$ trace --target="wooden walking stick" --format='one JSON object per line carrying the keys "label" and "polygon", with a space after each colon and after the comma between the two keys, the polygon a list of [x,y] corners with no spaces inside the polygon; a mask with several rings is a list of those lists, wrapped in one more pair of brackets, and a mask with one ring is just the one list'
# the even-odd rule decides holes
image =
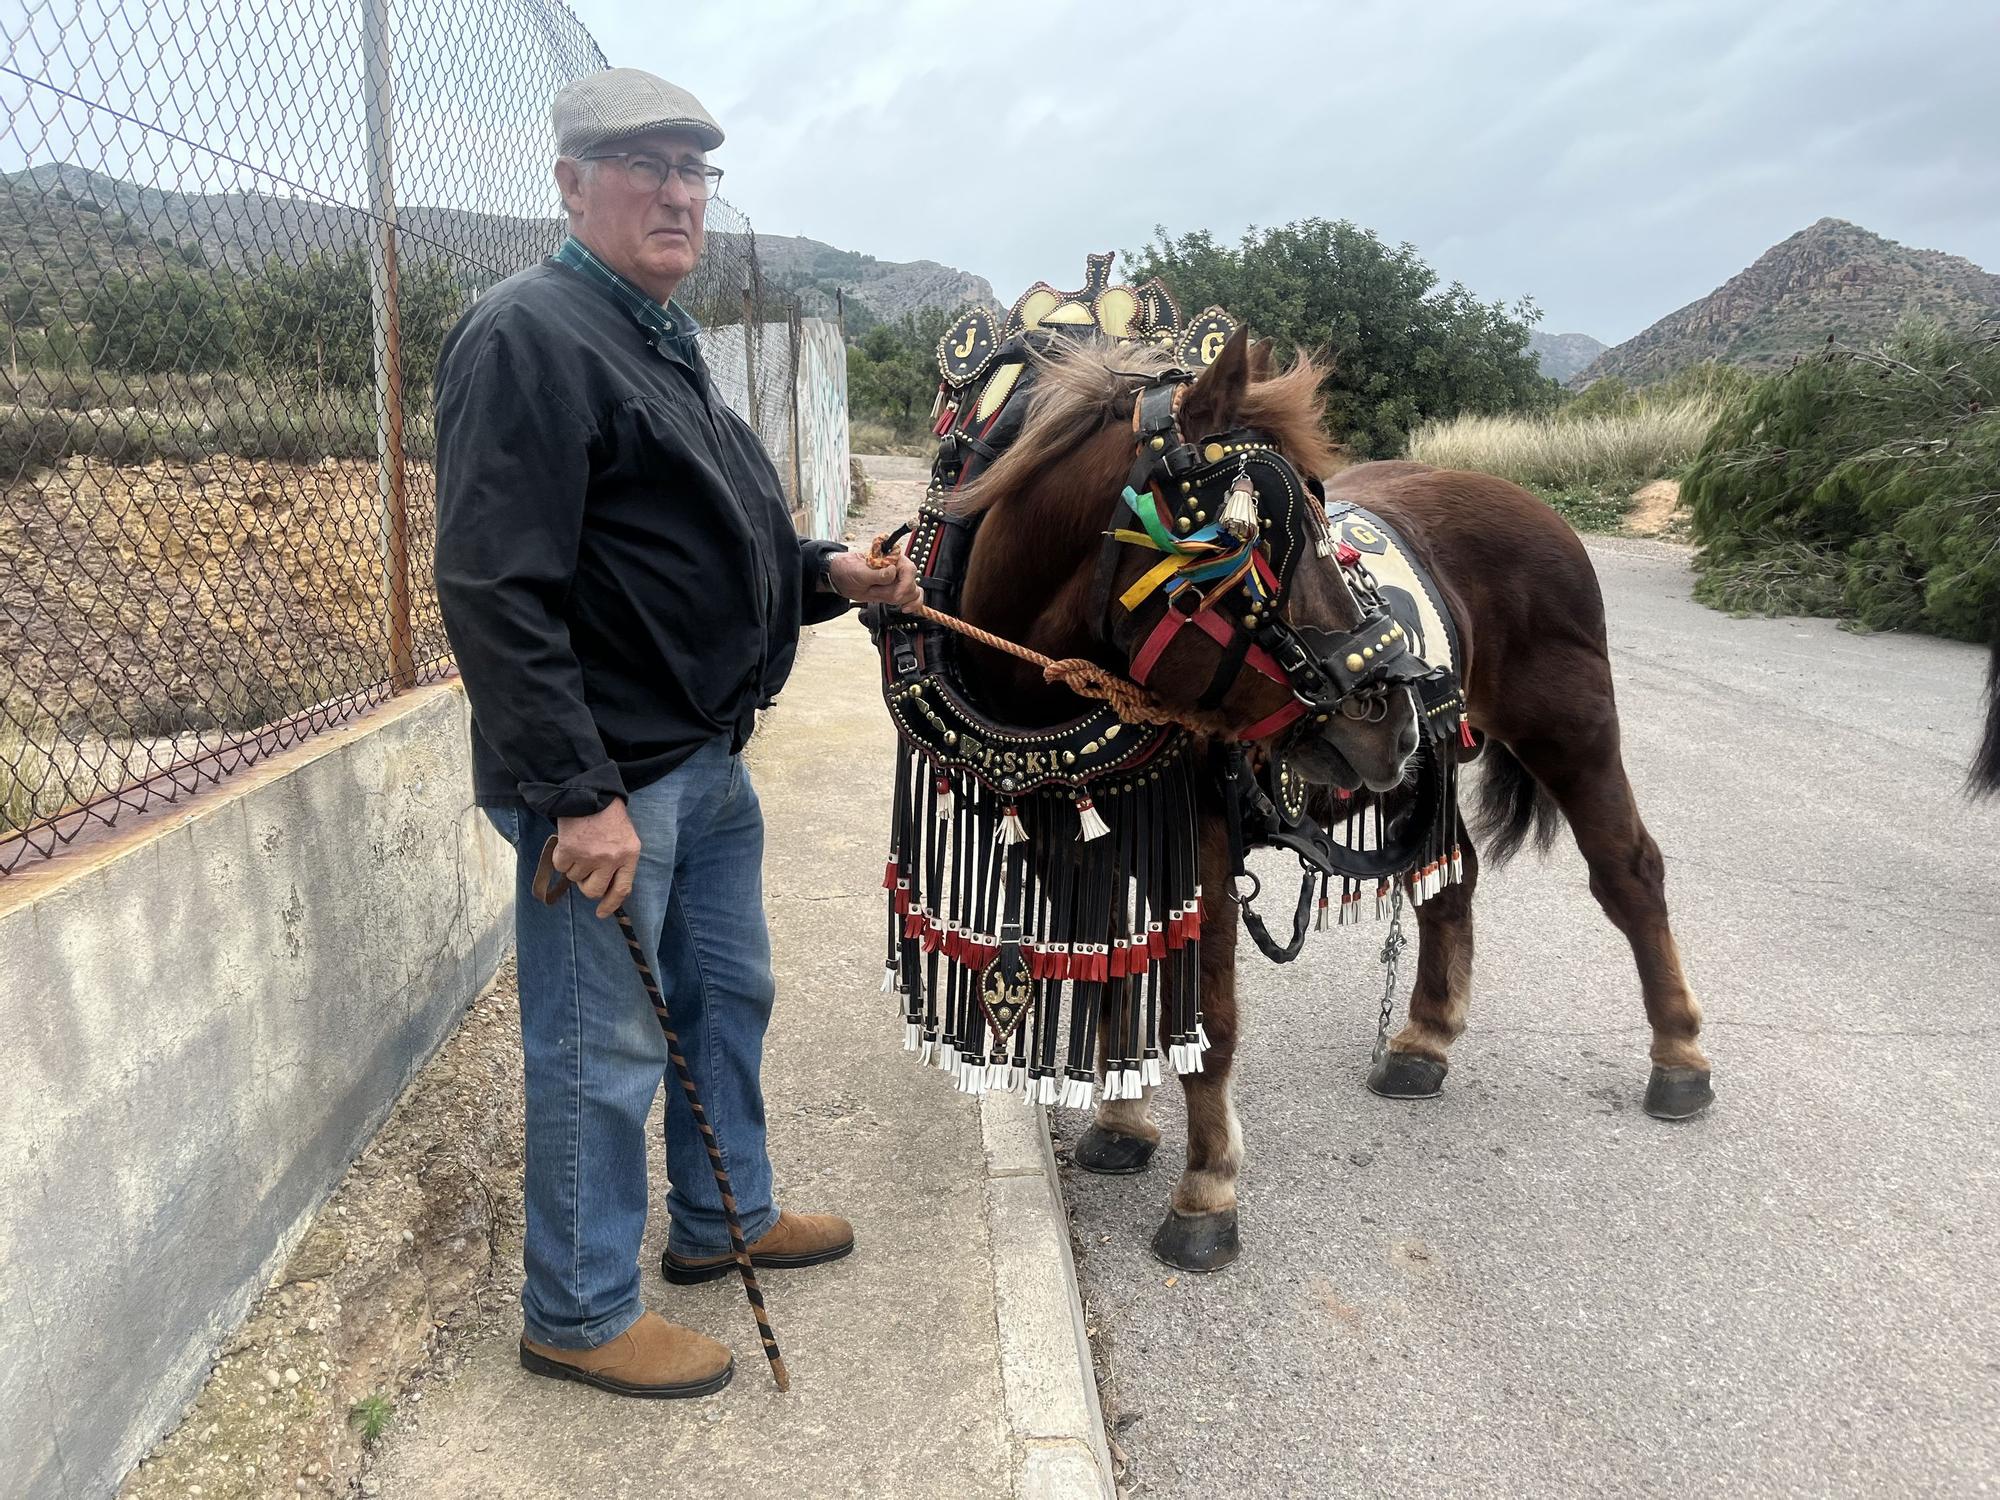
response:
{"label": "wooden walking stick", "polygon": [[[664,998],[628,914],[621,906],[614,914],[668,1044],[670,1059],[705,1147],[721,1199],[734,1257],[778,1390],[789,1391],[789,1377],[772,1328],[759,1282],[742,1232],[732,1188],[716,1137],[706,1115],[696,1084],[673,1027]],[[552,835],[545,843],[532,884],[533,894],[546,905],[554,906],[572,884],[553,864],[558,838]]]}

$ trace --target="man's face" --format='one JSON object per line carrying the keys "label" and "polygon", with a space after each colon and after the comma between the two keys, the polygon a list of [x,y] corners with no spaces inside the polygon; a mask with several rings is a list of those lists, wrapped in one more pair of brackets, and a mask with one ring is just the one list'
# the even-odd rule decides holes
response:
{"label": "man's face", "polygon": [[680,173],[669,170],[658,189],[650,189],[645,180],[649,168],[705,163],[705,154],[693,136],[676,132],[658,132],[610,141],[590,154],[616,157],[588,163],[559,158],[555,169],[573,234],[605,263],[664,303],[694,267],[702,250],[706,200],[694,195]]}

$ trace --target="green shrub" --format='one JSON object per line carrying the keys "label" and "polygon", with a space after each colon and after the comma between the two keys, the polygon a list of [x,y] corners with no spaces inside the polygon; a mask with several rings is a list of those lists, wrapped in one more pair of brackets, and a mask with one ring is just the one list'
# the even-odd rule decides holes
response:
{"label": "green shrub", "polygon": [[[1837,611],[1873,628],[1914,628],[1984,642],[2000,630],[2000,331],[1950,332],[1928,323],[1912,323],[1881,350],[1832,350],[1752,388],[1725,411],[1683,485],[1700,551],[1697,565],[1716,579],[1708,593],[1740,599],[1742,579],[1759,577],[1762,563],[1797,572],[1799,547],[1818,553],[1839,578]],[[1822,579],[1803,594],[1817,607],[1826,603]]]}

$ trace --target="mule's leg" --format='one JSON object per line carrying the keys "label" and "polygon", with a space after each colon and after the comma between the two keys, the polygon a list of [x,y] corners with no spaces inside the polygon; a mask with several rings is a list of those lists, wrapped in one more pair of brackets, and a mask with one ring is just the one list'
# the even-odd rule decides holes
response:
{"label": "mule's leg", "polygon": [[[1236,1185],[1243,1158],[1242,1134],[1229,1092],[1238,1030],[1235,960],[1238,920],[1235,909],[1222,897],[1210,893],[1204,914],[1200,976],[1203,1024],[1211,1045],[1202,1058],[1202,1071],[1181,1076],[1187,1111],[1187,1161],[1166,1217],[1151,1243],[1155,1254],[1166,1263],[1189,1271],[1216,1272],[1236,1259],[1240,1251]],[[1226,889],[1226,861],[1220,857],[1220,828],[1216,860],[1205,862],[1204,886],[1211,893]]]}
{"label": "mule's leg", "polygon": [[1701,1010],[1687,983],[1667,913],[1662,855],[1641,819],[1620,752],[1614,718],[1585,741],[1519,743],[1511,747],[1562,808],[1589,869],[1592,895],[1630,943],[1639,973],[1646,1012],[1653,1035],[1650,1053],[1653,1066],[1644,1102],[1645,1111],[1659,1118],[1684,1119],[1701,1112],[1713,1099],[1710,1063],[1700,1046]]}
{"label": "mule's leg", "polygon": [[[1080,1169],[1103,1175],[1131,1175],[1146,1169],[1162,1136],[1149,1116],[1149,1088],[1137,1099],[1100,1100],[1093,1122],[1073,1147],[1070,1160]],[[1135,984],[1121,984],[1122,1003],[1108,1007],[1100,1027],[1099,1074],[1105,1076],[1114,1024],[1120,1036],[1128,1034],[1130,1018],[1126,1007],[1143,1006],[1143,998]]]}
{"label": "mule's leg", "polygon": [[1461,820],[1457,839],[1463,852],[1464,878],[1415,908],[1419,937],[1417,973],[1409,1005],[1409,1021],[1390,1040],[1386,1052],[1370,1067],[1368,1087],[1380,1096],[1404,1099],[1430,1098],[1439,1095],[1448,1067],[1447,1049],[1464,1029],[1470,992],[1474,944],[1473,900],[1478,878],[1477,854]]}

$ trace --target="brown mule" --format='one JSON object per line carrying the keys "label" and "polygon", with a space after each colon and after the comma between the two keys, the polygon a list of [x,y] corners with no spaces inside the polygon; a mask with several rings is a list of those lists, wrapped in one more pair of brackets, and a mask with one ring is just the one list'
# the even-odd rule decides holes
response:
{"label": "brown mule", "polygon": [[[1399,529],[1445,590],[1462,631],[1468,716],[1490,762],[1481,796],[1490,859],[1505,859],[1532,836],[1546,842],[1566,816],[1590,867],[1593,893],[1632,944],[1653,1036],[1649,1112],[1684,1119],[1710,1102],[1709,1063],[1699,1046],[1700,1012],[1684,978],[1665,909],[1662,859],[1640,818],[1622,765],[1601,597],[1586,551],[1565,522],[1523,490],[1492,477],[1390,462],[1347,469],[1328,484],[1328,494],[1365,504]],[[1044,361],[1021,435],[956,501],[983,516],[966,573],[960,613],[972,623],[1055,658],[1086,657],[1118,672],[1129,665],[1112,623],[1091,617],[1104,521],[1130,464],[1133,398],[1161,363],[1127,346],[1081,348]],[[1235,920],[1219,788],[1200,814],[1204,905],[1201,1007],[1211,1046],[1201,1071],[1181,1076],[1189,1120],[1186,1164],[1153,1247],[1168,1262],[1190,1270],[1216,1270],[1237,1256],[1236,1184],[1244,1152],[1229,1087],[1238,1027]],[[1470,995],[1475,857],[1466,838],[1467,880],[1419,907],[1420,955],[1411,1017],[1369,1080],[1383,1094],[1419,1098],[1438,1092]],[[1317,369],[1306,358],[1274,375],[1267,343],[1252,348],[1239,333],[1184,396],[1179,421],[1189,436],[1247,426],[1266,435],[1303,474],[1327,473],[1337,460],[1322,428]],[[1288,735],[1283,751],[1308,779],[1349,789],[1394,787],[1408,767],[1415,707],[1400,705],[1376,723],[1337,716]],[[964,658],[969,685],[1015,723],[1056,723],[1074,712],[1075,699],[1011,658],[971,645]],[[1074,1155],[1087,1170],[1142,1170],[1159,1138],[1142,1098],[1105,1101]],[[1285,608],[1292,623],[1342,631],[1359,623],[1326,563],[1301,567]],[[1162,698],[1189,706],[1214,675],[1220,646],[1184,631],[1148,684]],[[1246,672],[1216,710],[1230,723],[1251,727],[1285,702],[1283,686]],[[1146,567],[1137,550],[1115,578],[1114,597]]]}

